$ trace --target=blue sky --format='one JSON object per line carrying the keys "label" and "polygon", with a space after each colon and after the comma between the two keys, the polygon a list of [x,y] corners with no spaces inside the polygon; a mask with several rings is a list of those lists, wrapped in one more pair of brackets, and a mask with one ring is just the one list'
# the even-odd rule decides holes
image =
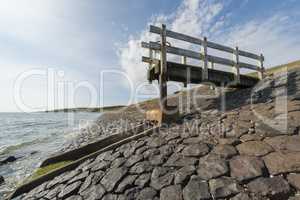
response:
{"label": "blue sky", "polygon": [[[136,91],[139,84],[145,81],[146,65],[141,63],[141,56],[143,52],[139,45],[142,40],[146,41],[156,39],[148,31],[148,25],[166,23],[170,29],[199,37],[207,36],[210,40],[219,42],[232,46],[238,46],[243,49],[259,53],[264,53],[267,67],[300,59],[300,15],[299,11],[300,2],[295,0],[270,0],[266,1],[252,0],[132,0],[125,1],[118,0],[91,0],[87,1],[73,0],[26,0],[22,1],[11,0],[1,2],[0,13],[0,90],[2,95],[0,107],[1,112],[40,110],[54,108],[80,106],[96,106],[100,104],[100,97],[103,87],[105,97],[103,101],[105,105],[127,104]],[[31,75],[33,69],[50,74],[53,70],[57,75],[53,91],[49,93],[49,79],[44,75],[34,75],[27,77],[22,76],[26,72]],[[69,83],[79,87],[72,94],[59,90],[59,83],[64,83],[64,87]],[[110,72],[105,75],[102,83],[100,73],[104,70],[113,70],[124,73],[122,75]],[[66,104],[67,98],[74,98],[73,104]],[[125,76],[131,81],[131,86]]]}

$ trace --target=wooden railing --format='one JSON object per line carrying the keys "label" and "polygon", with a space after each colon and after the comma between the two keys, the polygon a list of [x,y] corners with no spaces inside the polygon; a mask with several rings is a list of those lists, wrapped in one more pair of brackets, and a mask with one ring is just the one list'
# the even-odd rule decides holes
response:
{"label": "wooden railing", "polygon": [[[240,69],[244,68],[257,71],[259,79],[262,79],[264,76],[264,57],[262,54],[258,55],[253,53],[241,50],[238,47],[234,48],[208,41],[206,37],[202,39],[169,30],[166,29],[166,25],[162,25],[161,27],[152,26],[151,24],[150,28],[150,32],[156,34],[160,34],[160,42],[142,42],[142,47],[149,49],[149,57],[142,57],[143,62],[149,63],[149,68],[156,66],[160,63],[159,69],[160,73],[159,78],[160,86],[161,98],[166,98],[166,83],[167,79],[166,75],[167,65],[167,54],[172,54],[176,55],[181,56],[181,64],[187,64],[187,58],[197,59],[203,61],[202,72],[202,81],[208,80],[208,65],[210,61],[212,68],[215,64],[219,64],[232,67],[232,72],[234,75],[234,79],[237,84],[240,82]],[[177,47],[170,45],[167,41],[167,37],[171,38],[202,46],[202,51],[198,52]],[[209,48],[232,54],[234,59],[230,59],[217,56],[209,55],[208,50]],[[258,64],[256,65],[239,61],[240,57],[244,57],[256,60]],[[160,58],[156,58],[154,54],[160,53]]]}

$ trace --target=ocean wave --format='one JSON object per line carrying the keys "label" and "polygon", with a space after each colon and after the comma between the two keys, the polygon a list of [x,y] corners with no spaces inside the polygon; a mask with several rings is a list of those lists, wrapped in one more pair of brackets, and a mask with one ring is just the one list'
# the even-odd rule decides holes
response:
{"label": "ocean wave", "polygon": [[0,155],[9,155],[10,153],[25,147],[36,144],[45,142],[49,139],[51,138],[48,137],[43,137],[45,138],[40,138],[32,140],[33,141],[24,142],[17,144],[8,146],[4,146],[0,147]]}

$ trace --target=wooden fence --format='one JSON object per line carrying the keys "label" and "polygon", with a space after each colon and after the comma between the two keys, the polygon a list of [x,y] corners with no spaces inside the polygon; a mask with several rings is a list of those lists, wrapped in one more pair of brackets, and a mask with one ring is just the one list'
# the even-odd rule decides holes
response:
{"label": "wooden fence", "polygon": [[[167,30],[166,25],[162,24],[162,27],[150,26],[150,32],[156,34],[160,34],[160,42],[142,42],[142,47],[149,49],[149,57],[142,57],[143,62],[149,63],[149,68],[159,67],[160,99],[164,101],[162,107],[163,105],[165,109],[167,105],[166,99],[167,93],[167,54],[172,54],[176,55],[181,56],[181,64],[187,65],[187,58],[197,59],[203,61],[202,72],[202,81],[208,80],[209,75],[208,72],[208,65],[210,62],[213,69],[214,64],[219,64],[232,67],[232,72],[234,75],[234,80],[238,85],[240,82],[240,69],[243,68],[253,70],[258,72],[259,79],[262,79],[264,75],[264,68],[263,64],[264,60],[264,56],[262,54],[258,55],[253,53],[241,50],[238,47],[234,48],[208,41],[206,37],[202,39],[169,30]],[[167,41],[167,37],[179,40],[198,45],[202,46],[202,51],[198,52],[177,47],[171,45]],[[208,53],[209,48],[232,54],[233,55],[233,59],[231,59],[210,55]],[[240,57],[244,57],[256,60],[258,64],[256,65],[239,61]],[[160,53],[160,58],[156,58],[155,54]],[[188,66],[187,70],[187,71],[190,69]]]}

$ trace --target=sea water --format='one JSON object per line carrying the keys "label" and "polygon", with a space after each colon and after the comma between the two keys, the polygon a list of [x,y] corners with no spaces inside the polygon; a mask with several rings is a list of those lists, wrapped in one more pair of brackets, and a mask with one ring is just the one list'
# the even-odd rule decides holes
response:
{"label": "sea water", "polygon": [[5,183],[0,186],[0,200],[7,193],[15,188],[17,184],[18,184],[32,173],[40,164],[44,160],[52,154],[63,148],[64,144],[75,138],[80,128],[82,128],[101,115],[98,113],[90,113],[86,112],[74,113],[65,113],[61,112],[55,113],[51,112],[45,113],[39,112],[41,113],[0,113],[0,160],[9,156],[14,156],[18,158],[15,162],[10,163],[0,166],[0,175],[4,177]]}

